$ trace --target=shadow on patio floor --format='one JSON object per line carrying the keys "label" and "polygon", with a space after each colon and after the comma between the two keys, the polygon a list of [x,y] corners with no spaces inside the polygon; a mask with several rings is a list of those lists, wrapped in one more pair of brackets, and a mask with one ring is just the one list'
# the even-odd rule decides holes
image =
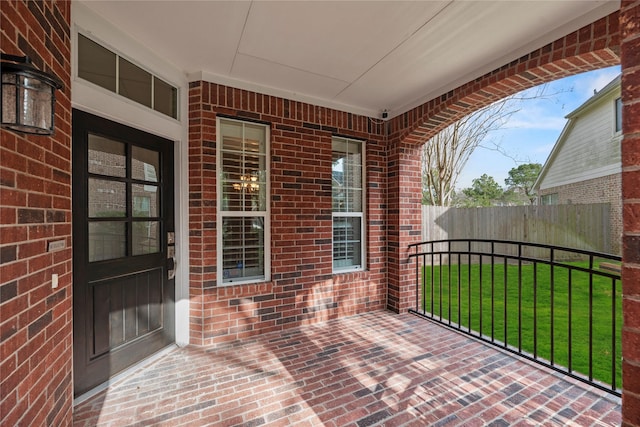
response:
{"label": "shadow on patio floor", "polygon": [[204,348],[190,346],[176,350],[74,408],[74,426],[157,426],[235,426],[409,426],[556,425],[560,426],[619,425],[621,421],[619,398],[593,388],[412,315],[380,311],[264,335],[228,345]]}

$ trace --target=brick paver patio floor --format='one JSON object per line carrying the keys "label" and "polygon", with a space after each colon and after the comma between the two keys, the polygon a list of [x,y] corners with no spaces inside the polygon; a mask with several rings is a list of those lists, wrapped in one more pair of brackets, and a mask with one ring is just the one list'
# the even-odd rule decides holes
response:
{"label": "brick paver patio floor", "polygon": [[74,412],[74,426],[156,426],[374,426],[482,426],[532,425],[583,426],[621,425],[620,399],[410,314],[399,315],[381,311],[268,334],[227,345],[206,348],[190,346],[177,349],[112,385],[108,389],[77,405]]}

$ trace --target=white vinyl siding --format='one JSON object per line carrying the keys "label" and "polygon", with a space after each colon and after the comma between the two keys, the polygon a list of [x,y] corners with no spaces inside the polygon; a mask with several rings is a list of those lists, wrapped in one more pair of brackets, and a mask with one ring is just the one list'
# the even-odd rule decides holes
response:
{"label": "white vinyl siding", "polygon": [[618,173],[621,172],[620,135],[615,133],[615,125],[616,121],[614,104],[616,96],[611,96],[598,103],[588,110],[582,112],[580,116],[572,118],[561,145],[556,152],[540,185],[540,189],[546,189]]}
{"label": "white vinyl siding", "polygon": [[269,170],[269,129],[266,125],[217,118],[217,157],[218,183],[217,187],[218,227],[218,283],[224,285],[270,281]]}

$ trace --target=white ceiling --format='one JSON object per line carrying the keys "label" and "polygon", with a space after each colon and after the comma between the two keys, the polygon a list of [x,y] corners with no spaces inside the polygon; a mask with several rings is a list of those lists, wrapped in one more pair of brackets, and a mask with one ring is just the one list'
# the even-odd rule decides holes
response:
{"label": "white ceiling", "polygon": [[518,58],[618,9],[620,1],[561,0],[541,1],[458,1],[108,1],[90,1],[84,4],[159,56],[179,67],[193,80],[201,79],[376,117],[387,109],[390,118]]}

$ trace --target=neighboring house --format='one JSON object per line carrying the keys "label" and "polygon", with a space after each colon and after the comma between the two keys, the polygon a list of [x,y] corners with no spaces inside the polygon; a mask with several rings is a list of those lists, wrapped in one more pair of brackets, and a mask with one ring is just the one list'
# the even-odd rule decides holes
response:
{"label": "neighboring house", "polygon": [[552,151],[543,167],[534,187],[538,195],[538,203],[543,205],[560,204],[577,204],[610,203],[611,252],[619,254],[621,250],[622,223],[621,172],[621,151],[622,126],[621,79],[619,75],[612,81],[566,117],[568,120]]}

